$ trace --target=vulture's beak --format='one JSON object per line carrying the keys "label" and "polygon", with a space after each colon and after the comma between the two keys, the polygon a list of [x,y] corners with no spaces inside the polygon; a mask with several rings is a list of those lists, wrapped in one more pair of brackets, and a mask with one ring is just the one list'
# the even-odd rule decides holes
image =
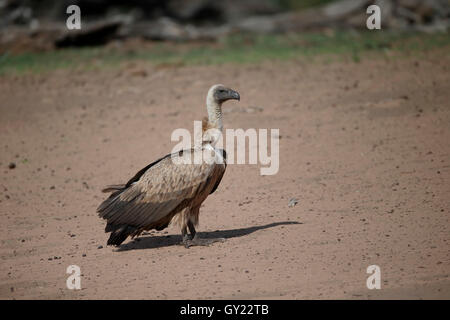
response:
{"label": "vulture's beak", "polygon": [[240,101],[240,94],[236,91],[230,89],[229,93],[230,99],[234,99]]}

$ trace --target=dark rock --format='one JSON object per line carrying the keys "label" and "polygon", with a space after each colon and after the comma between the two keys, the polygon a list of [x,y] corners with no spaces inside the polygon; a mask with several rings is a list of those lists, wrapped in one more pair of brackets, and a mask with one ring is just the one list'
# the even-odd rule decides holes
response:
{"label": "dark rock", "polygon": [[341,18],[347,16],[356,12],[360,12],[363,8],[363,13],[371,1],[365,0],[341,0],[339,1],[335,1],[323,7],[323,12],[327,17],[334,18]]}
{"label": "dark rock", "polygon": [[85,26],[78,30],[68,30],[61,36],[55,41],[55,46],[59,48],[67,47],[80,46],[89,46],[102,45],[106,43],[112,39],[116,36],[119,29],[122,25],[124,21],[118,20],[112,20],[110,21],[102,21],[89,26]]}
{"label": "dark rock", "polygon": [[167,6],[170,13],[175,17],[181,20],[187,21],[190,20],[201,19],[203,15],[207,14],[214,15],[214,12],[217,12],[217,7],[211,1],[207,0],[191,0],[187,1],[183,0],[173,0],[168,2]]}

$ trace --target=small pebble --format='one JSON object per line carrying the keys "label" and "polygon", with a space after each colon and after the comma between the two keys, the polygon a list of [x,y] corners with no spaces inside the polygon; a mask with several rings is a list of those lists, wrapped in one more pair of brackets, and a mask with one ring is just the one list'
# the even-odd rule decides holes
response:
{"label": "small pebble", "polygon": [[289,200],[288,207],[294,207],[299,201],[297,199],[293,198],[292,198]]}

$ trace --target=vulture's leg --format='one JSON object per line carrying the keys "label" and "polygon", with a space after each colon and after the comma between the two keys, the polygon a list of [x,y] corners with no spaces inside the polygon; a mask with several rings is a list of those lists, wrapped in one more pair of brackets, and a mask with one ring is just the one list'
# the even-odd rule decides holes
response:
{"label": "vulture's leg", "polygon": [[188,234],[187,230],[187,226],[184,226],[182,229],[181,236],[182,234],[182,244],[186,246],[186,243],[193,238]]}
{"label": "vulture's leg", "polygon": [[188,227],[192,237],[193,238],[184,242],[186,248],[188,248],[191,246],[207,246],[213,243],[217,242],[221,242],[225,241],[225,238],[211,238],[207,239],[199,238],[194,226],[194,224],[189,220],[187,224]]}
{"label": "vulture's leg", "polygon": [[191,222],[193,221],[188,220],[187,225],[187,226],[189,229],[192,239],[196,236],[196,231],[193,223]]}

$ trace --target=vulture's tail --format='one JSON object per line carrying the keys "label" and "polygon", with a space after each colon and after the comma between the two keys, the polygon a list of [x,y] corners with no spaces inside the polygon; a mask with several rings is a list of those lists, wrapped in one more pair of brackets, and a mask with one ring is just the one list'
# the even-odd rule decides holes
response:
{"label": "vulture's tail", "polygon": [[109,239],[108,238],[107,245],[121,246],[120,245],[121,243],[126,240],[127,237],[136,233],[137,229],[133,227],[128,225],[113,225],[107,224],[105,231],[106,232],[111,231],[111,233]]}

